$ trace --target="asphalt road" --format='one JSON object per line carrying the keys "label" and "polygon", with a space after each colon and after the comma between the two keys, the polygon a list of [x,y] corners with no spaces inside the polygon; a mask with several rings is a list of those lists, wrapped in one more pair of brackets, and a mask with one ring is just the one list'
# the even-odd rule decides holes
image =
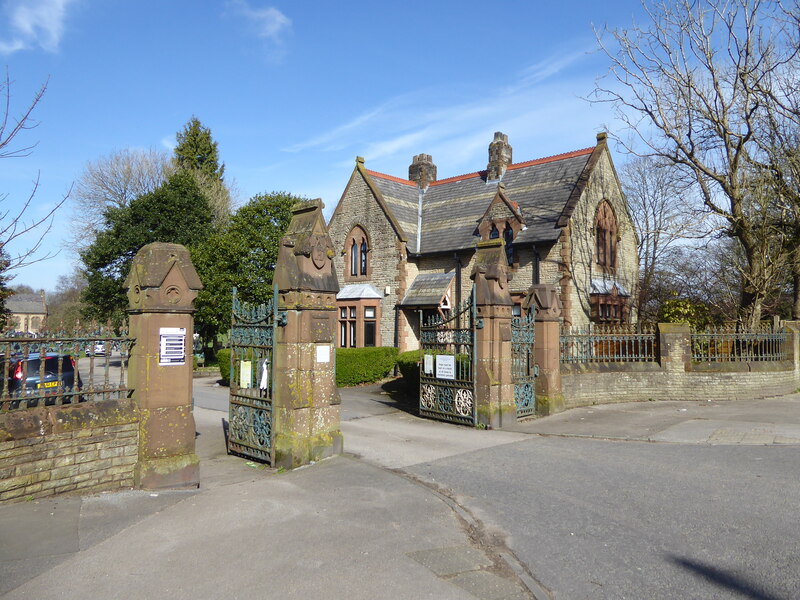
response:
{"label": "asphalt road", "polygon": [[[416,418],[390,395],[366,388],[342,390],[342,428],[345,434],[345,450],[377,464],[402,470],[450,496],[503,542],[554,598],[583,599],[701,598],[800,599],[800,445],[721,445],[608,440],[579,437],[533,435],[520,432],[483,432]],[[216,387],[212,379],[197,379],[194,386],[195,405],[227,412],[227,388]],[[796,412],[791,402],[781,409]]]}

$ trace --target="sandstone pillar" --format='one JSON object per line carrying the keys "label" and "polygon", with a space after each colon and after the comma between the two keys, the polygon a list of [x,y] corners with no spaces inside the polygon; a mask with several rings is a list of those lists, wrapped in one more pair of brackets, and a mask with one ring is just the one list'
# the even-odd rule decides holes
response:
{"label": "sandstone pillar", "polygon": [[293,208],[293,217],[287,232],[281,241],[275,279],[278,290],[278,312],[286,315],[286,324],[276,328],[275,353],[275,374],[273,404],[273,442],[276,467],[293,468],[342,452],[342,437],[340,429],[340,400],[335,382],[335,358],[336,296],[339,286],[332,260],[334,251],[322,213],[323,204],[320,200],[298,203]]}
{"label": "sandstone pillar", "polygon": [[534,356],[535,363],[538,367],[538,375],[535,388],[537,411],[537,415],[544,416],[563,411],[565,406],[560,371],[560,319],[562,315],[562,307],[558,294],[558,287],[554,285],[534,284],[529,290],[523,306],[526,311],[535,309],[535,333]]}
{"label": "sandstone pillar", "polygon": [[686,372],[692,370],[691,331],[691,326],[687,323],[658,323],[657,333],[659,361],[663,370],[667,372]]}
{"label": "sandstone pillar", "polygon": [[475,268],[470,276],[473,280],[478,323],[476,331],[475,348],[476,356],[475,395],[477,422],[488,427],[497,428],[516,423],[516,409],[512,376],[511,311],[513,304],[508,287],[511,275],[508,268],[504,242],[501,238],[478,242]]}
{"label": "sandstone pillar", "polygon": [[195,424],[192,411],[192,376],[193,302],[202,286],[186,248],[178,244],[152,243],[141,248],[135,257],[126,283],[129,302],[129,334],[134,340],[129,359],[129,384],[140,412],[139,458],[135,474],[136,487],[147,489],[194,487],[199,486],[199,461],[195,451]]}

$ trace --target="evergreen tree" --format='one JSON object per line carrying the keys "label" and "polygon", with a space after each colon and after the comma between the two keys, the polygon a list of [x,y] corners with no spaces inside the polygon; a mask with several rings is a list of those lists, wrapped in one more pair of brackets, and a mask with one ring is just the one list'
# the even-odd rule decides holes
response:
{"label": "evergreen tree", "polygon": [[0,331],[4,330],[7,326],[10,313],[6,306],[6,299],[14,292],[8,287],[11,277],[8,273],[10,262],[7,254],[4,249],[0,245]]}
{"label": "evergreen tree", "polygon": [[203,126],[197,117],[193,116],[176,136],[177,144],[174,150],[176,165],[181,169],[198,171],[210,180],[217,180],[222,181],[224,174],[224,164],[219,164],[217,142],[213,140],[210,129]]}
{"label": "evergreen tree", "polygon": [[204,286],[197,297],[195,319],[196,329],[206,341],[212,341],[217,333],[228,330],[231,317],[232,288],[236,286],[241,299],[249,302],[262,303],[271,298],[273,276],[281,240],[291,220],[291,206],[305,199],[283,192],[255,195],[233,215],[228,226],[212,235],[191,257]]}
{"label": "evergreen tree", "polygon": [[102,321],[111,318],[116,323],[122,321],[127,303],[124,286],[133,258],[140,248],[149,243],[157,241],[182,244],[191,250],[201,245],[211,233],[213,216],[207,199],[194,178],[190,173],[179,171],[153,192],[136,198],[126,207],[108,209],[106,213],[106,228],[97,235],[91,246],[80,254],[85,266],[88,284],[82,295],[82,300],[87,304],[86,316]]}

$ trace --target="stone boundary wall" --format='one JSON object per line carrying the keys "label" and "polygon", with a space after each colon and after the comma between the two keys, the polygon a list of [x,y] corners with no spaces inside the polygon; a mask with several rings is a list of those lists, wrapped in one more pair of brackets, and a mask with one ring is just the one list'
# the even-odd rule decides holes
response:
{"label": "stone boundary wall", "polygon": [[800,329],[791,321],[785,350],[787,361],[749,361],[708,363],[691,361],[691,333],[688,326],[660,324],[657,339],[657,362],[610,362],[561,364],[560,371],[565,408],[620,402],[658,400],[714,401],[744,399],[756,399],[793,393],[800,388]]}
{"label": "stone boundary wall", "polygon": [[0,502],[25,500],[69,492],[94,492],[134,487],[134,474],[139,452],[139,412],[132,398],[58,406],[24,409],[0,413]]}
{"label": "stone boundary wall", "polygon": [[669,372],[662,369],[658,363],[601,363],[590,365],[561,365],[562,386],[566,408],[609,403],[655,400],[713,401],[762,398],[793,393],[800,387],[800,380],[795,373],[793,364],[788,362],[754,363],[730,363],[739,369],[677,372]]}

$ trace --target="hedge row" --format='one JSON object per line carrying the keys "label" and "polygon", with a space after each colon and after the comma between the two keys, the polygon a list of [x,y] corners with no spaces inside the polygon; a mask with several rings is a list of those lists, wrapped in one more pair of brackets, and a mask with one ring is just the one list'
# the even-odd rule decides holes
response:
{"label": "hedge row", "polygon": [[[419,385],[419,371],[417,365],[420,359],[420,351],[416,350],[399,354],[397,348],[391,347],[376,347],[372,348],[336,348],[336,386],[341,387],[347,387],[367,383],[374,383],[389,376],[396,364],[399,368],[410,389],[416,389]],[[216,354],[222,381],[225,386],[230,384],[230,349],[225,348],[220,350]]]}
{"label": "hedge row", "polygon": [[374,383],[388,376],[396,364],[398,353],[397,347],[374,347],[372,348],[340,348],[336,350],[336,386],[341,387],[347,387],[367,383]]}

